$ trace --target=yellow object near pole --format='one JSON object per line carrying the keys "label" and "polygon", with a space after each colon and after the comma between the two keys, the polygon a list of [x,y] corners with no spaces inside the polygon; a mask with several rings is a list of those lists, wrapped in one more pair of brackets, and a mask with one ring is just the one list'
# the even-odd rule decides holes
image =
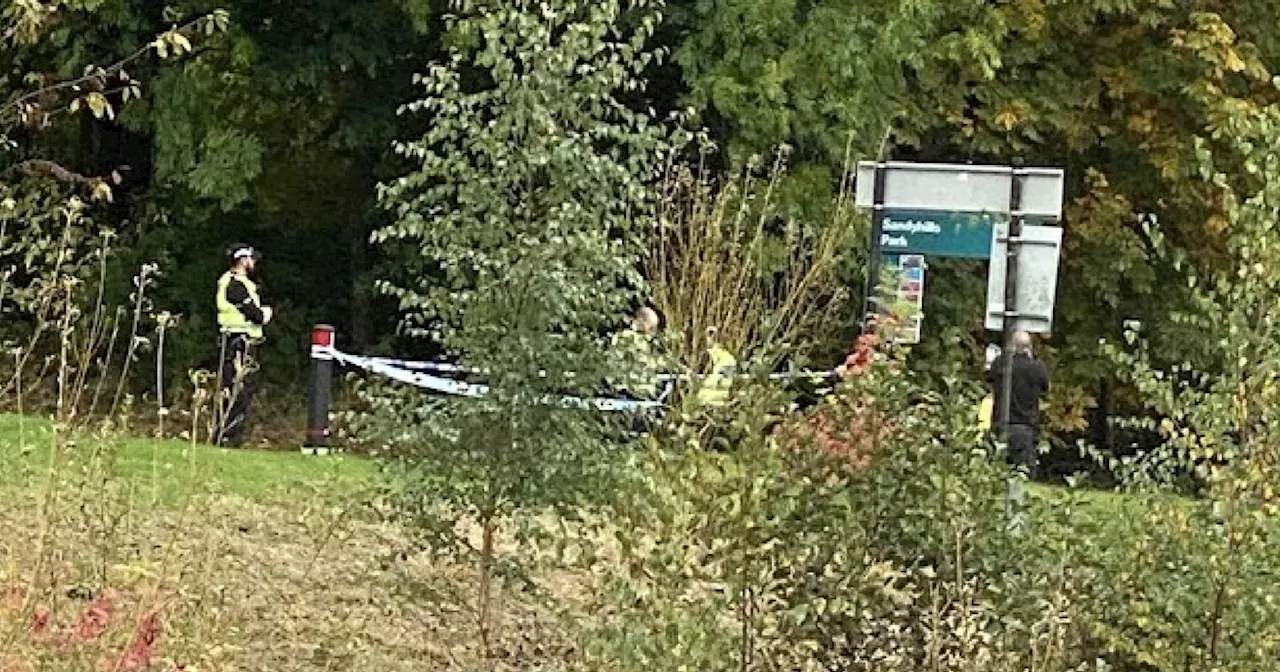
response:
{"label": "yellow object near pole", "polygon": [[704,378],[695,398],[701,404],[707,406],[723,406],[729,401],[732,385],[732,376],[736,374],[737,360],[730,352],[718,345],[713,344],[709,349],[709,353],[711,361],[711,372]]}

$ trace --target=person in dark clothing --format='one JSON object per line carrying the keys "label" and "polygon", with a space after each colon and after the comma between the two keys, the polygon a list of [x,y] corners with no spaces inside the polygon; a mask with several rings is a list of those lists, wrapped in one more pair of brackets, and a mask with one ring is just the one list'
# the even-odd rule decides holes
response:
{"label": "person in dark clothing", "polygon": [[[1050,378],[1046,365],[1034,357],[1030,334],[1019,331],[1014,336],[1012,363],[1013,377],[1008,429],[1006,436],[1008,444],[1008,459],[1011,463],[1033,471],[1037,465],[1040,428],[1040,400],[1050,389]],[[1003,377],[1010,358],[1002,356],[997,358],[989,370],[988,377],[994,388],[994,408],[995,416],[993,426],[999,435],[1002,429]]]}
{"label": "person in dark clothing", "polygon": [[220,336],[220,394],[214,439],[215,444],[230,448],[242,446],[253,397],[257,389],[259,369],[255,351],[264,338],[264,328],[273,318],[273,309],[262,305],[257,286],[249,277],[256,267],[257,254],[251,246],[237,243],[230,248],[231,268],[218,280],[216,298]]}

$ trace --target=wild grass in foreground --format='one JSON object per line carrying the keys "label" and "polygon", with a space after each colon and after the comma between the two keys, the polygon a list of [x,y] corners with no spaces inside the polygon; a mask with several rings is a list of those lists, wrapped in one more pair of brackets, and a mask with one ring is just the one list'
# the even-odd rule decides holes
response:
{"label": "wild grass in foreground", "polygon": [[[475,669],[470,638],[457,636],[467,622],[458,609],[423,598],[419,591],[437,592],[475,582],[470,572],[430,562],[410,551],[399,527],[381,522],[375,508],[374,467],[360,458],[309,457],[293,452],[229,451],[181,442],[131,438],[116,434],[63,432],[46,419],[2,415],[0,425],[0,617],[0,670],[222,670]],[[521,624],[500,647],[527,661],[519,651],[545,649],[553,623],[530,608],[514,603],[504,605],[508,618]]]}

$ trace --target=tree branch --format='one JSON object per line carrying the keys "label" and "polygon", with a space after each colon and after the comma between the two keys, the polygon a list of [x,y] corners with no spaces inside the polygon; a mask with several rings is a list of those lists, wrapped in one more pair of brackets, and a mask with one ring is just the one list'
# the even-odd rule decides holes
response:
{"label": "tree branch", "polygon": [[[92,81],[100,81],[123,70],[125,66],[141,58],[154,48],[155,41],[152,41],[132,53],[110,65],[94,73],[75,79],[44,87],[24,94],[0,107],[0,118],[27,102],[45,95],[70,89]],[[198,26],[204,21],[209,20],[209,16],[201,16],[161,35],[171,32],[184,33]]]}
{"label": "tree branch", "polygon": [[48,175],[64,182],[87,186],[91,188],[103,182],[103,178],[90,177],[70,170],[53,161],[41,159],[31,159],[17,164],[12,168],[30,177],[39,177],[43,175]]}
{"label": "tree branch", "polygon": [[53,161],[42,159],[31,159],[16,164],[0,172],[0,175],[16,172],[35,178],[47,176],[62,182],[82,187],[89,191],[94,200],[112,201],[112,187],[123,182],[122,171],[129,171],[129,166],[120,166],[109,174],[101,177],[82,174],[69,169]]}

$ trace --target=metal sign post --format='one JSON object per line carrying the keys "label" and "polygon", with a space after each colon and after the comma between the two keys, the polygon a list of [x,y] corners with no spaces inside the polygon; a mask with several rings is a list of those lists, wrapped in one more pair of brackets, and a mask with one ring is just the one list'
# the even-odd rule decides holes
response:
{"label": "metal sign post", "polygon": [[[1000,383],[1002,392],[999,413],[998,438],[1004,444],[1006,451],[1010,450],[1010,428],[1013,388],[1015,348],[1014,344],[1019,314],[1017,283],[1023,223],[1022,200],[1022,172],[1015,169],[1011,186],[1009,209],[1010,217],[1006,244],[1005,299],[1002,341],[1004,366],[1002,379]],[[1007,480],[1005,499],[1008,530],[1014,535],[1019,535],[1025,529],[1023,475],[1014,471]]]}
{"label": "metal sign post", "polygon": [[1010,218],[1006,248],[1005,291],[1005,305],[1002,337],[1004,365],[1001,401],[999,412],[1001,438],[1007,442],[1009,424],[1011,416],[1011,404],[1013,383],[1014,339],[1017,329],[1018,307],[1017,279],[1023,217],[1021,209],[1022,195],[1022,171],[1015,170],[1011,186],[1009,208]]}
{"label": "metal sign post", "polygon": [[884,163],[876,163],[871,174],[873,183],[872,196],[872,218],[871,222],[866,284],[864,295],[861,331],[865,334],[870,330],[872,323],[872,316],[877,313],[876,296],[880,280],[883,225],[885,217],[884,201],[887,178],[887,171]]}

